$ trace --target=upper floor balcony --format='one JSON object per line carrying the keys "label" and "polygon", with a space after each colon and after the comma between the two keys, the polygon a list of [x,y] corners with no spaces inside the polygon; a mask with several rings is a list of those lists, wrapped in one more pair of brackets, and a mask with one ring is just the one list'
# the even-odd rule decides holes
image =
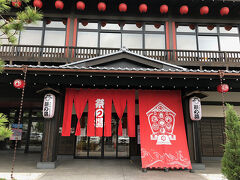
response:
{"label": "upper floor balcony", "polygon": [[[23,64],[56,65],[60,65],[77,61],[96,57],[102,55],[113,53],[119,51],[119,48],[101,48],[58,46],[47,46],[25,45],[0,45],[0,58],[9,64]],[[181,50],[141,49],[129,49],[131,52],[158,60],[185,67],[197,69],[240,69],[240,52],[226,51],[208,51],[186,50]]]}

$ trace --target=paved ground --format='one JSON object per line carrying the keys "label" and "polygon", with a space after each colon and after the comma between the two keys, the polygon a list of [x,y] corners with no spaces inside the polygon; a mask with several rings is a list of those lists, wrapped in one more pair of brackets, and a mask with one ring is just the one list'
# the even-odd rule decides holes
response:
{"label": "paved ground", "polygon": [[[216,162],[206,163],[206,170],[202,171],[197,171],[194,173],[190,173],[189,171],[177,170],[166,172],[159,170],[148,170],[146,174],[142,172],[139,164],[127,159],[107,159],[103,160],[99,159],[84,159],[64,160],[60,160],[58,165],[56,169],[50,169],[46,170],[40,169],[36,169],[36,164],[40,157],[40,154],[29,154],[25,155],[21,154],[17,154],[17,158],[15,168],[15,172],[14,177],[18,180],[85,180],[150,180],[171,180],[175,179],[180,180],[221,180],[223,179],[220,172],[220,163]],[[0,178],[6,178],[10,179],[11,163],[11,154],[0,152]]]}

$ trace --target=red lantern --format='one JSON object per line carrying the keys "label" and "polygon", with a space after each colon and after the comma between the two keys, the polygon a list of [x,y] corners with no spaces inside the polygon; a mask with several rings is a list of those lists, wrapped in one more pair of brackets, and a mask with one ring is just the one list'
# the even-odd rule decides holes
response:
{"label": "red lantern", "polygon": [[101,26],[104,27],[106,26],[106,22],[102,21],[104,22],[101,22]]}
{"label": "red lantern", "polygon": [[139,7],[140,14],[141,13],[146,13],[148,8],[146,4],[141,4]]}
{"label": "red lantern", "polygon": [[65,19],[62,20],[62,21],[65,26],[67,24],[67,20]]}
{"label": "red lantern", "polygon": [[166,14],[168,11],[168,6],[164,4],[165,5],[161,5],[160,7],[160,11],[162,14]]}
{"label": "red lantern", "polygon": [[221,16],[228,15],[230,10],[229,9],[228,7],[225,7],[221,8],[220,12]]}
{"label": "red lantern", "polygon": [[209,9],[208,6],[204,6],[200,8],[200,13],[201,15],[205,15],[209,13]]}
{"label": "red lantern", "polygon": [[33,5],[35,7],[40,8],[38,9],[42,8],[42,1],[40,0],[34,0]]}
{"label": "red lantern", "polygon": [[122,12],[126,12],[127,10],[127,5],[125,3],[121,3],[119,6],[119,11]]}
{"label": "red lantern", "polygon": [[46,23],[47,25],[51,23],[51,20],[50,19],[46,19]]}
{"label": "red lantern", "polygon": [[118,23],[119,27],[122,27],[126,24],[122,22],[121,24],[120,22]]}
{"label": "red lantern", "polygon": [[87,26],[88,24],[88,22],[87,21],[83,21],[81,22],[83,26]]}
{"label": "red lantern", "polygon": [[142,23],[138,23],[140,22],[136,23],[136,25],[139,29],[140,28],[142,27]]}
{"label": "red lantern", "polygon": [[180,7],[180,14],[183,15],[188,13],[188,9],[189,10],[187,5],[184,5]]}
{"label": "red lantern", "polygon": [[85,3],[81,1],[78,1],[76,4],[76,8],[81,11],[84,11],[85,7]]}
{"label": "red lantern", "polygon": [[18,89],[23,89],[25,87],[25,83],[24,80],[20,79],[16,79],[15,81],[14,79],[13,86]]}
{"label": "red lantern", "polygon": [[231,25],[227,25],[224,27],[226,31],[230,31],[232,28],[232,26]]}
{"label": "red lantern", "polygon": [[57,10],[58,9],[62,10],[64,7],[64,3],[60,0],[58,0],[55,2],[55,6]]}
{"label": "red lantern", "polygon": [[14,6],[16,8],[20,8],[21,6],[21,0],[12,0],[12,6]]}
{"label": "red lantern", "polygon": [[99,2],[98,5],[98,10],[101,11],[105,11],[106,9],[106,4],[103,2]]}
{"label": "red lantern", "polygon": [[195,25],[194,24],[190,24],[189,27],[192,31],[193,30],[195,29]]}
{"label": "red lantern", "polygon": [[159,29],[161,25],[162,24],[157,23],[153,25],[155,26],[154,27],[157,29]]}
{"label": "red lantern", "polygon": [[229,91],[229,87],[228,84],[221,84],[217,86],[217,91],[221,93],[224,93]]}
{"label": "red lantern", "polygon": [[212,30],[214,29],[214,25],[209,25],[208,24],[207,29],[211,31]]}

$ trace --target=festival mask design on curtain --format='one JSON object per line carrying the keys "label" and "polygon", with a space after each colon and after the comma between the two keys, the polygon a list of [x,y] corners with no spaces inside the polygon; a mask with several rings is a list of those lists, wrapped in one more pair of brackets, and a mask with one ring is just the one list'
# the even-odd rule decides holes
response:
{"label": "festival mask design on curtain", "polygon": [[174,112],[162,103],[160,101],[159,103],[147,112],[146,114],[148,118],[149,124],[152,131],[151,137],[150,135],[151,140],[155,140],[158,142],[155,144],[160,145],[171,145],[171,140],[176,140],[176,135],[173,134],[175,123],[175,119],[176,113]]}

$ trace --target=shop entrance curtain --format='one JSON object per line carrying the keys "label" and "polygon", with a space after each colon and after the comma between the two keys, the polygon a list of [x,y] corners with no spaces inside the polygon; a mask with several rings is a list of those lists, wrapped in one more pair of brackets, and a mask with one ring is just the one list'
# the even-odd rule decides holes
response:
{"label": "shop entrance curtain", "polygon": [[87,132],[87,136],[112,136],[111,129],[111,124],[112,102],[114,101],[115,108],[120,120],[119,127],[119,135],[122,135],[122,128],[121,119],[124,112],[125,107],[127,106],[127,119],[128,137],[135,137],[135,90],[117,90],[95,89],[75,89],[67,88],[66,91],[64,108],[64,112],[62,132],[62,136],[70,136],[71,126],[71,120],[73,104],[75,108],[78,120],[75,135],[78,136],[81,134],[80,122],[79,122],[87,102],[88,102],[88,109]]}
{"label": "shop entrance curtain", "polygon": [[142,168],[183,168],[192,169],[191,165],[186,137],[181,98],[181,91],[154,90],[139,90],[139,106],[140,128],[141,154],[142,164]]}

